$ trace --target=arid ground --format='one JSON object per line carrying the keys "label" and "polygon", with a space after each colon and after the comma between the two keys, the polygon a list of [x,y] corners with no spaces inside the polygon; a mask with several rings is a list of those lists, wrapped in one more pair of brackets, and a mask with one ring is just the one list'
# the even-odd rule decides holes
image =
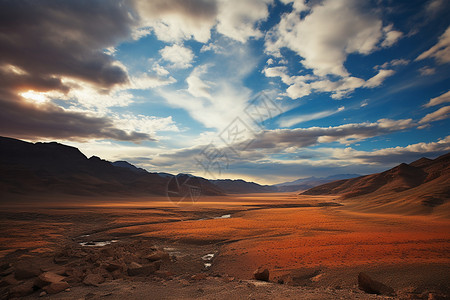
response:
{"label": "arid ground", "polygon": [[[114,245],[144,242],[143,248],[149,243],[171,255],[171,261],[162,263],[161,270],[168,276],[139,277],[111,278],[97,287],[74,284],[67,291],[46,297],[58,299],[103,298],[107,299],[142,298],[151,294],[151,299],[176,299],[180,298],[227,299],[275,298],[318,299],[352,298],[367,299],[381,297],[364,293],[358,289],[357,276],[361,271],[392,287],[397,293],[396,298],[415,299],[428,299],[429,295],[448,295],[450,272],[450,219],[437,215],[400,215],[360,212],[350,203],[341,202],[339,198],[328,196],[299,196],[294,193],[252,194],[217,197],[202,197],[194,203],[184,201],[176,205],[167,198],[107,199],[53,198],[44,202],[3,204],[0,213],[0,263],[16,263],[25,260],[45,262],[66,247],[97,249]],[[252,282],[254,272],[259,266],[270,270],[270,283]],[[29,298],[39,297],[40,292],[36,291]]]}

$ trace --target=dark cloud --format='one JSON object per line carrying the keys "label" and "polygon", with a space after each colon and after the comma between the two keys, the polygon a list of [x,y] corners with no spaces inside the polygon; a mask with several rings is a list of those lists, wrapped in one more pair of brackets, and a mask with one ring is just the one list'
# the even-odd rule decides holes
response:
{"label": "dark cloud", "polygon": [[401,120],[394,120],[382,119],[374,123],[362,123],[348,124],[332,127],[316,127],[292,129],[280,129],[264,131],[257,135],[254,141],[248,149],[284,149],[288,147],[294,147],[303,148],[321,143],[334,142],[338,141],[342,143],[350,143],[355,141],[362,140],[372,137],[410,128],[415,125],[411,119]]}
{"label": "dark cloud", "polygon": [[136,25],[135,14],[132,10],[133,6],[126,1],[77,0],[75,1],[27,0],[0,1],[0,134],[20,138],[34,139],[39,138],[70,139],[81,140],[91,138],[108,138],[118,140],[138,142],[142,140],[151,140],[148,134],[133,132],[129,133],[116,128],[111,120],[105,117],[94,117],[78,112],[67,111],[50,102],[38,104],[30,103],[18,95],[22,92],[33,90],[37,92],[56,91],[66,93],[75,86],[66,86],[62,79],[65,77],[90,83],[104,93],[108,93],[109,89],[116,85],[128,83],[127,71],[115,64],[114,58],[104,53],[104,49],[115,45],[121,41],[128,39]]}
{"label": "dark cloud", "polygon": [[134,132],[128,133],[122,130],[115,128],[113,123],[107,118],[90,117],[80,113],[66,111],[59,107],[51,103],[37,104],[19,100],[17,96],[0,92],[0,135],[11,136],[18,138],[31,139],[45,138],[64,139],[81,140],[89,138],[109,138],[117,140],[137,142],[143,140],[152,140],[148,134]]}
{"label": "dark cloud", "polygon": [[120,40],[126,39],[131,33],[134,21],[124,1],[99,1],[85,0],[75,1],[27,0],[0,1],[0,65],[10,64],[19,67],[28,73],[29,84],[39,86],[39,82],[32,79],[41,78],[48,79],[53,78],[57,80],[63,76],[77,78],[104,87],[127,82],[127,74],[123,69],[115,65],[112,57],[103,53],[103,49],[114,45]]}

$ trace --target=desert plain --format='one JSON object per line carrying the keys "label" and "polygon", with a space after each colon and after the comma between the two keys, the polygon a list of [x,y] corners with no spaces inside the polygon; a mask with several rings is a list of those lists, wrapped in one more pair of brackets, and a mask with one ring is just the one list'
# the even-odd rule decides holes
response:
{"label": "desert plain", "polygon": [[[91,199],[69,196],[36,198],[2,204],[0,212],[0,265],[11,268],[23,262],[37,266],[43,271],[58,270],[68,278],[71,287],[58,294],[48,294],[38,290],[23,299],[40,297],[55,299],[327,299],[437,299],[448,296],[450,272],[450,221],[446,216],[428,212],[405,214],[375,212],[356,203],[333,196],[311,196],[294,193],[264,193],[220,196],[202,196],[194,201],[186,199],[177,204],[167,197],[120,198],[102,197]],[[167,253],[168,259],[162,261],[157,272],[151,276],[105,275],[106,281],[98,284],[84,284],[73,279],[74,273],[67,272],[67,268],[78,268],[86,274],[99,272],[104,261],[117,259],[117,255],[110,254],[111,258],[102,257],[106,249],[116,249],[133,245],[133,255],[148,252],[149,248]],[[358,275],[361,271],[395,289],[395,295],[388,296],[365,293],[358,288]],[[70,258],[66,261],[54,259],[69,248],[86,256],[100,253],[89,270],[81,263]],[[254,280],[253,273],[259,267],[270,271],[269,282]]]}

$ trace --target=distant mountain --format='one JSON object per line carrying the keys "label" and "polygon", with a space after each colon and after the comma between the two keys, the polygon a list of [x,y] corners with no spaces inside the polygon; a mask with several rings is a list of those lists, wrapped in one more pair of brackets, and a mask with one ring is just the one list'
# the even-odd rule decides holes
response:
{"label": "distant mountain", "polygon": [[336,181],[312,188],[302,193],[304,195],[340,195],[345,199],[355,200],[368,209],[375,210],[380,209],[402,211],[406,213],[417,213],[426,211],[439,206],[446,206],[446,211],[450,212],[450,153],[434,159],[422,158],[409,164],[403,163],[391,169],[381,173],[373,174],[350,179]]}
{"label": "distant mountain", "polygon": [[248,193],[254,193],[275,192],[279,190],[275,187],[266,185],[262,185],[252,182],[248,182],[240,179],[236,180],[225,179],[223,180],[209,180],[214,184],[227,193],[233,194]]}
{"label": "distant mountain", "polygon": [[278,188],[278,191],[287,192],[293,192],[302,190],[306,190],[314,187],[320,185],[337,180],[357,177],[361,176],[358,174],[336,174],[338,175],[333,175],[326,177],[321,177],[319,178],[315,177],[310,177],[294,180],[296,181],[286,182],[274,185],[274,186]]}
{"label": "distant mountain", "polygon": [[[11,138],[0,137],[0,195],[34,195],[57,194],[67,194],[93,196],[132,196],[163,195],[167,193],[168,185],[173,176],[162,175],[155,173],[150,173],[125,162],[112,163],[94,156],[89,159],[76,148],[54,142],[48,143],[31,143]],[[205,179],[199,178],[194,182],[201,186],[202,195],[224,195],[223,191]]]}
{"label": "distant mountain", "polygon": [[131,170],[135,172],[142,173],[147,173],[147,171],[145,169],[141,168],[139,168],[133,165],[126,161],[115,161],[117,162],[112,162],[112,165],[118,167],[125,168]]}

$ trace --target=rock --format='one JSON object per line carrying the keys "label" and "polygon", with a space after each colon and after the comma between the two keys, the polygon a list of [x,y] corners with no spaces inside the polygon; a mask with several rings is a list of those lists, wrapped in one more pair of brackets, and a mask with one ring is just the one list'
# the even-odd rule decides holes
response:
{"label": "rock", "polygon": [[147,276],[156,272],[160,267],[160,263],[161,262],[157,261],[150,264],[146,265],[143,266],[137,263],[131,263],[129,267],[127,272],[129,276]]}
{"label": "rock", "polygon": [[170,256],[167,252],[159,250],[156,251],[146,257],[146,259],[152,262],[160,260],[166,261],[170,260]]}
{"label": "rock", "polygon": [[66,267],[59,265],[53,265],[40,269],[44,272],[52,272],[59,275],[67,275],[66,272]]}
{"label": "rock", "polygon": [[97,286],[105,281],[104,277],[98,274],[90,274],[86,276],[83,281],[84,284],[90,286]]}
{"label": "rock", "polygon": [[7,276],[13,273],[14,270],[13,267],[11,267],[7,268],[7,269],[0,272],[0,276],[3,276],[1,277]]}
{"label": "rock", "polygon": [[32,294],[34,291],[34,285],[33,281],[27,281],[17,286],[10,288],[9,293],[11,297],[23,297]]}
{"label": "rock", "polygon": [[116,263],[110,262],[105,265],[105,269],[109,272],[114,272],[112,271],[118,270],[122,267],[121,265]]}
{"label": "rock", "polygon": [[205,280],[207,277],[207,275],[203,273],[199,273],[199,274],[192,275],[191,278],[193,280],[199,281],[201,280]]}
{"label": "rock", "polygon": [[253,276],[256,280],[265,281],[269,281],[269,270],[267,269],[262,269],[261,267],[254,271]]}
{"label": "rock", "polygon": [[43,291],[39,294],[39,297],[43,297],[43,296],[47,295],[47,292]]}
{"label": "rock", "polygon": [[0,265],[0,271],[4,271],[10,268],[11,268],[11,264],[9,263],[4,263]]}
{"label": "rock", "polygon": [[394,289],[382,283],[372,279],[371,277],[366,274],[362,272],[358,274],[358,285],[359,289],[367,293],[381,295],[392,296],[396,295]]}
{"label": "rock", "polygon": [[3,287],[11,285],[18,285],[20,282],[14,278],[15,277],[11,274],[5,277],[0,280],[0,287]]}
{"label": "rock", "polygon": [[59,275],[52,272],[45,272],[38,276],[35,281],[35,286],[42,288],[53,283],[58,283],[64,280],[66,278],[63,276]]}
{"label": "rock", "polygon": [[179,283],[184,286],[188,286],[189,285],[189,281],[185,279],[181,279],[180,278]]}
{"label": "rock", "polygon": [[41,273],[41,271],[39,267],[32,263],[21,262],[17,264],[16,265],[14,269],[14,275],[16,279],[20,280],[27,279],[39,276]]}
{"label": "rock", "polygon": [[69,288],[70,286],[67,282],[63,281],[58,282],[52,283],[51,284],[43,288],[49,294],[56,294],[65,290]]}

